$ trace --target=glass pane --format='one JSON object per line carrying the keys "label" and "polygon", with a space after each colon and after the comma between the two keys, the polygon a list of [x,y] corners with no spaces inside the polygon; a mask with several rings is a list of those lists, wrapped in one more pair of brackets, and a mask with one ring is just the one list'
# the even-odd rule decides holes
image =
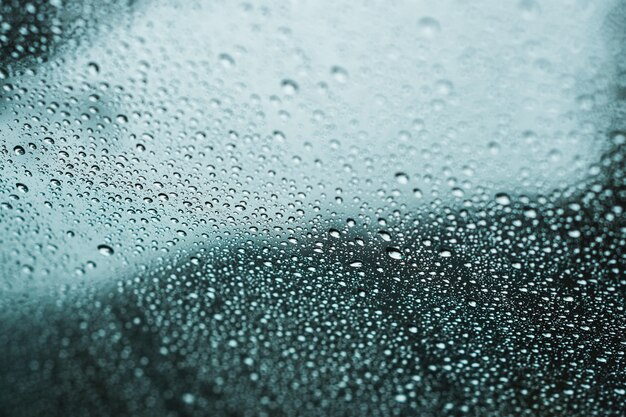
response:
{"label": "glass pane", "polygon": [[226,2],[222,1],[9,0],[0,3],[0,345],[0,415],[107,415],[186,416],[231,415],[608,416],[626,412],[624,299],[626,90],[626,9],[618,0],[426,1],[395,0]]}

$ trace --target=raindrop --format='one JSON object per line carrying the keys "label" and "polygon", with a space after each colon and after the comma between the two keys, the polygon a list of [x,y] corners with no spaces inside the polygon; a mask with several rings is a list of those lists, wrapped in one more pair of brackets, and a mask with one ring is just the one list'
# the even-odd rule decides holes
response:
{"label": "raindrop", "polygon": [[88,71],[91,76],[94,76],[99,74],[100,70],[99,66],[95,63],[94,62],[90,62],[88,65]]}
{"label": "raindrop", "polygon": [[347,71],[343,68],[339,66],[333,66],[331,69],[331,74],[334,80],[339,83],[343,83],[347,82],[348,78],[348,75]]}
{"label": "raindrop", "polygon": [[388,247],[386,250],[387,255],[391,258],[396,260],[400,260],[403,259],[403,256],[401,252],[398,248],[392,247]]}
{"label": "raindrop", "polygon": [[235,62],[233,58],[229,55],[225,53],[221,53],[218,58],[221,65],[225,68],[230,68],[234,66]]}
{"label": "raindrop", "polygon": [[299,88],[297,84],[294,81],[289,79],[286,79],[281,82],[281,87],[283,91],[283,93],[290,96],[295,94],[297,93]]}
{"label": "raindrop", "polygon": [[568,233],[569,236],[573,238],[579,238],[581,236],[581,232],[578,230],[569,230]]}
{"label": "raindrop", "polygon": [[403,394],[399,394],[395,396],[395,401],[401,403],[403,403],[407,401],[407,396]]}
{"label": "raindrop", "polygon": [[537,216],[537,211],[534,209],[530,207],[527,207],[523,209],[523,213],[525,217],[532,219],[536,218]]}
{"label": "raindrop", "polygon": [[408,183],[409,181],[409,176],[406,174],[402,172],[399,172],[395,174],[395,178],[398,183],[403,185]]}
{"label": "raindrop", "polygon": [[422,17],[418,22],[418,31],[421,37],[426,38],[432,38],[436,36],[441,30],[440,23],[435,19],[431,17]]}
{"label": "raindrop", "polygon": [[110,256],[114,254],[114,251],[110,246],[103,244],[97,246],[97,248],[100,254],[104,256]]}
{"label": "raindrop", "polygon": [[495,199],[496,203],[501,204],[499,205],[507,206],[511,204],[510,196],[505,193],[498,193],[497,195],[496,193]]}
{"label": "raindrop", "polygon": [[195,397],[193,394],[189,393],[185,393],[182,395],[182,399],[184,403],[190,405],[194,403],[195,401]]}

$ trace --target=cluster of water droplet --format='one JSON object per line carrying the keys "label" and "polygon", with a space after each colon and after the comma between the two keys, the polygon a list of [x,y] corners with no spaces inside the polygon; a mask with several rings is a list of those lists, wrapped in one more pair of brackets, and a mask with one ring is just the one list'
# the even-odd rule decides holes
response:
{"label": "cluster of water droplet", "polygon": [[[623,36],[580,31],[604,21],[609,5],[583,8],[573,0],[557,7],[524,0],[513,10],[494,1],[486,10],[476,5],[431,5],[426,14],[413,5],[335,4],[140,5],[132,7],[132,20],[74,35],[69,24],[35,4],[25,29],[0,41],[1,50],[12,51],[1,67],[0,160],[0,278],[2,319],[0,399],[12,415],[42,413],[51,401],[69,414],[224,415],[607,415],[625,408],[624,362],[624,201],[624,100],[626,65],[618,45]],[[546,16],[575,15],[546,30]],[[563,47],[563,32],[571,30],[575,46]],[[44,26],[54,37],[38,37]]]}

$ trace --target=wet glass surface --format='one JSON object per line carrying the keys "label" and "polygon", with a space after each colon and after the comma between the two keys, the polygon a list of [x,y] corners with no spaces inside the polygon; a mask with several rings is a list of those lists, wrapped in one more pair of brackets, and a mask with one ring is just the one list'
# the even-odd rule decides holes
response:
{"label": "wet glass surface", "polygon": [[0,415],[13,416],[308,416],[622,416],[626,410],[625,330],[626,78],[626,3],[615,0],[514,1],[260,1],[0,1]]}

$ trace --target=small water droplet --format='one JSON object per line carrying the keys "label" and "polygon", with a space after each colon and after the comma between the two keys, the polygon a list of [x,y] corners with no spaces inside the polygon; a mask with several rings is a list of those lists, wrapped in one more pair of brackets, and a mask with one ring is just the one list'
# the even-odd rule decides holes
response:
{"label": "small water droplet", "polygon": [[401,252],[398,248],[392,247],[388,247],[386,250],[388,256],[393,259],[398,260],[404,259],[403,258],[403,256]]}
{"label": "small water droplet", "polygon": [[350,266],[354,268],[361,268],[363,265],[364,264],[360,261],[354,261],[350,263]]}
{"label": "small water droplet", "polygon": [[286,138],[284,133],[280,131],[274,131],[273,134],[273,138],[278,142],[284,142]]}
{"label": "small water droplet", "polygon": [[286,79],[281,82],[281,87],[283,91],[286,95],[294,95],[298,92],[299,88],[297,84],[293,81],[294,80]]}
{"label": "small water droplet", "polygon": [[400,403],[403,403],[407,401],[407,396],[403,394],[399,394],[395,396],[395,400]]}
{"label": "small water droplet", "polygon": [[190,405],[194,403],[195,401],[195,397],[193,394],[189,393],[185,393],[182,395],[182,399],[184,403]]}
{"label": "small water droplet", "polygon": [[91,76],[95,76],[96,75],[100,72],[100,68],[99,67],[96,63],[92,62],[91,62],[89,63],[88,64],[88,71]]}
{"label": "small water droplet", "polygon": [[440,23],[435,19],[431,17],[422,17],[418,22],[418,31],[420,36],[424,38],[432,38],[436,36],[441,30]]}
{"label": "small water droplet", "polygon": [[530,207],[526,207],[523,211],[524,216],[528,218],[533,219],[537,217],[537,211],[534,209]]}
{"label": "small water droplet", "polygon": [[100,254],[104,256],[110,256],[114,254],[114,251],[110,246],[102,244],[97,246],[97,248]]}
{"label": "small water droplet", "polygon": [[573,238],[579,238],[581,236],[581,232],[578,230],[569,230],[567,235]]}
{"label": "small water droplet", "polygon": [[384,241],[388,242],[392,240],[391,235],[387,232],[383,230],[381,231],[378,232],[378,233]]}
{"label": "small water droplet", "polygon": [[409,177],[406,173],[400,172],[399,172],[395,174],[396,181],[400,184],[407,184],[409,181]]}
{"label": "small water droplet", "polygon": [[348,74],[346,70],[343,68],[339,66],[333,66],[331,69],[331,74],[334,80],[338,82],[339,83],[343,83],[347,82],[348,78]]}
{"label": "small water droplet", "polygon": [[234,66],[235,62],[233,58],[229,55],[225,53],[223,53],[219,55],[219,61],[221,65],[225,68],[230,68]]}
{"label": "small water droplet", "polygon": [[499,204],[505,206],[507,206],[511,204],[511,202],[510,198],[507,194],[503,193],[497,193],[495,197],[495,201]]}
{"label": "small water droplet", "polygon": [[537,18],[541,13],[541,9],[537,3],[533,0],[521,0],[518,5],[521,12],[523,18],[527,20],[533,20]]}

